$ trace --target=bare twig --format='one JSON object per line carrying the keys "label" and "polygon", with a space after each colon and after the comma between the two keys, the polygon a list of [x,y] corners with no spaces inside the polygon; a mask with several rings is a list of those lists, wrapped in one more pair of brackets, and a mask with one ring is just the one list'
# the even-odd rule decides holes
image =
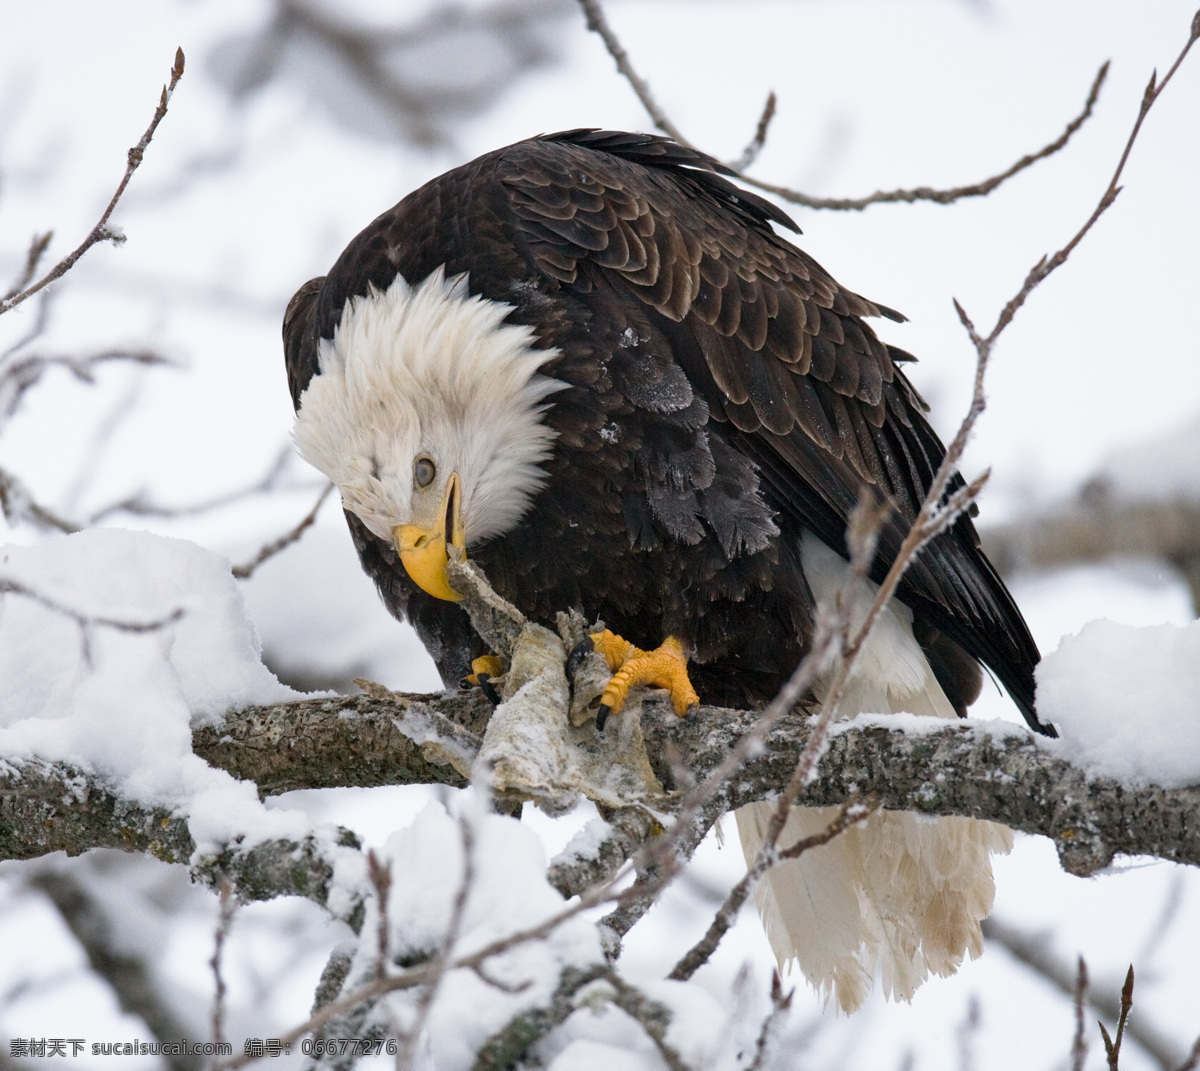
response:
{"label": "bare twig", "polygon": [[[293,456],[290,446],[283,449],[263,477],[251,485],[198,502],[181,505],[166,505],[152,500],[139,493],[109,504],[82,518],[68,518],[38,502],[15,474],[0,468],[0,508],[9,524],[14,525],[27,521],[40,528],[71,534],[96,525],[116,514],[123,513],[143,517],[178,518],[203,514],[280,488],[284,472]],[[315,520],[315,516],[329,490],[327,486],[311,513],[288,533],[260,549],[258,557],[236,568],[235,576],[248,577],[258,565],[299,538]]]}
{"label": "bare twig", "polygon": [[301,521],[285,534],[263,545],[252,560],[232,568],[232,575],[239,579],[249,578],[258,567],[293,543],[299,540],[305,531],[315,523],[318,514],[325,501],[334,488],[334,483],[329,482],[322,491],[314,505]]}
{"label": "bare twig", "polygon": [[100,615],[93,615],[66,605],[10,576],[0,575],[0,595],[13,594],[27,598],[53,612],[69,618],[80,628],[83,658],[87,664],[91,665],[90,628],[98,626],[129,633],[145,633],[159,630],[181,619],[186,611],[179,607],[160,617],[141,620],[118,619]]}
{"label": "bare twig", "polygon": [[126,240],[118,229],[110,226],[109,221],[130,180],[142,161],[146,150],[161,120],[165,117],[170,99],[184,71],[184,54],[181,48],[177,49],[168,84],[163,88],[159,103],[150,124],[137,144],[128,151],[126,170],[117,188],[99,220],[79,246],[60,261],[43,277],[25,288],[0,300],[0,314],[9,311],[67,273],[90,248],[99,242],[108,241],[119,244]]}
{"label": "bare twig", "polygon": [[[949,204],[964,198],[986,196],[1007,180],[1061,150],[1092,114],[1109,68],[1107,60],[1096,74],[1081,112],[1069,122],[1060,136],[1037,151],[1023,156],[1003,172],[973,184],[945,189],[926,187],[876,192],[861,198],[819,198],[787,187],[758,180],[741,173],[753,163],[762,147],[775,107],[775,93],[770,94],[755,136],[739,158],[727,165],[748,184],[792,203],[815,209],[847,211],[860,211],[873,204],[926,202]],[[588,27],[602,38],[620,73],[629,82],[655,126],[682,145],[693,147],[651,93],[647,82],[638,74],[619,39],[607,21],[598,0],[578,0],[586,18]]]}
{"label": "bare twig", "polygon": [[[251,53],[228,78],[237,94],[257,84],[291,52],[297,39],[309,48],[313,44],[347,72],[348,79],[376,106],[374,110],[409,141],[428,147],[448,144],[447,119],[454,114],[473,113],[510,86],[516,74],[559,58],[538,33],[538,24],[570,10],[569,0],[499,0],[478,4],[439,4],[413,18],[398,19],[395,26],[357,22],[337,7],[296,0],[274,0],[275,16],[259,34]],[[420,74],[431,50],[440,55],[457,34],[477,35],[489,41],[489,63],[472,67],[468,78],[431,81]],[[362,124],[361,108],[339,110],[334,103],[335,112],[353,124]]]}
{"label": "bare twig", "polygon": [[974,1052],[974,1043],[979,1033],[982,1021],[980,1004],[977,995],[971,994],[968,1000],[968,1007],[963,1020],[956,1032],[959,1049],[959,1065],[960,1071],[972,1071],[975,1065]]}
{"label": "bare twig", "polygon": [[1160,912],[1154,924],[1150,928],[1136,957],[1136,961],[1142,963],[1143,977],[1146,977],[1146,965],[1152,964],[1165,938],[1177,920],[1183,901],[1186,882],[1184,870],[1176,869],[1172,873]]}
{"label": "bare twig", "polygon": [[198,502],[185,505],[163,505],[145,497],[140,492],[121,500],[109,504],[89,515],[82,523],[82,527],[90,527],[118,513],[126,513],[134,516],[176,518],[206,513],[256,495],[276,490],[280,486],[284,474],[294,457],[293,447],[289,444],[282,447],[273,462],[261,478],[251,485]]}
{"label": "bare twig", "polygon": [[101,364],[119,361],[148,366],[173,366],[174,362],[153,350],[115,348],[81,356],[59,355],[29,355],[18,360],[0,361],[0,417],[11,416],[15,411],[25,392],[37,383],[48,369],[58,367],[65,368],[78,380],[90,384],[95,382],[94,368]]}
{"label": "bare twig", "polygon": [[688,1066],[677,1051],[665,1041],[665,1037],[671,1016],[669,1009],[648,997],[613,971],[609,971],[604,977],[615,989],[614,1004],[639,1023],[658,1051],[669,1071],[689,1071]]}
{"label": "bare twig", "polygon": [[386,977],[390,943],[388,910],[392,876],[390,863],[384,863],[373,849],[367,852],[367,867],[368,877],[375,892],[377,908],[376,927],[376,951],[374,976],[377,980]]}
{"label": "bare twig", "polygon": [[940,189],[926,186],[877,192],[858,198],[829,198],[815,197],[787,187],[758,180],[744,175],[740,176],[746,183],[789,202],[813,209],[840,211],[861,211],[873,204],[929,202],[939,204],[950,204],[962,199],[986,196],[1009,179],[1064,148],[1070,139],[1091,116],[1109,69],[1109,62],[1105,61],[1096,74],[1081,112],[1069,122],[1060,136],[1037,151],[1023,156],[1008,168],[992,177],[969,185]]}
{"label": "bare twig", "polygon": [[228,879],[223,874],[217,881],[219,905],[218,917],[214,939],[214,948],[210,963],[214,979],[214,998],[212,1016],[212,1042],[219,1044],[224,1041],[224,1019],[226,987],[222,971],[224,946],[229,934],[237,907],[237,903],[232,886]]}
{"label": "bare twig", "polygon": [[[761,844],[744,877],[720,909],[708,934],[676,967],[671,977],[687,978],[710,955],[736,915],[736,909],[765,872],[780,859],[776,847],[797,797],[816,777],[831,726],[838,713],[838,705],[854,665],[872,629],[918,551],[972,501],[965,495],[954,509],[941,501],[943,490],[953,476],[971,423],[982,409],[982,382],[983,364],[981,360],[976,379],[976,401],[938,468],[922,506],[863,620],[849,636],[850,617],[858,591],[874,558],[880,528],[889,508],[883,502],[874,502],[865,493],[854,511],[846,534],[850,555],[850,572],[840,598],[840,622],[830,633],[837,637],[836,667],[811,732],[766,827]],[[831,827],[831,839],[850,825],[869,816],[870,808],[850,803]]]}
{"label": "bare twig", "polygon": [[1133,965],[1130,965],[1121,991],[1119,1012],[1115,1039],[1110,1036],[1103,1022],[1098,1023],[1105,1047],[1107,1064],[1110,1071],[1119,1071],[1119,1057],[1126,1026],[1133,1005],[1134,973]]}
{"label": "bare twig", "polygon": [[[1001,945],[1015,958],[1054,986],[1067,997],[1074,998],[1076,982],[1075,972],[1069,963],[1055,955],[1046,934],[1024,930],[1003,919],[992,916],[981,923],[984,937]],[[1127,1022],[1125,1032],[1164,1071],[1172,1071],[1181,1059],[1180,1047],[1170,1038],[1157,1029],[1142,1015]],[[1109,994],[1106,986],[1088,991],[1086,998],[1093,1010],[1113,1022],[1118,1022],[1121,1015],[1120,1003]]]}
{"label": "bare twig", "polygon": [[15,527],[19,523],[27,521],[42,529],[55,530],[70,535],[81,530],[80,526],[37,502],[29,491],[16,475],[0,468],[0,508],[8,524]]}
{"label": "bare twig", "polygon": [[56,290],[43,290],[38,296],[37,307],[31,323],[24,333],[15,341],[6,347],[0,357],[0,361],[8,359],[45,334],[50,321],[50,313],[57,296]]}
{"label": "bare twig", "polygon": [[665,113],[653,96],[647,83],[638,75],[620,41],[608,23],[598,0],[578,0],[586,19],[588,28],[599,35],[603,40],[619,71],[631,85],[655,125],[679,144],[687,146],[691,144]]}
{"label": "bare twig", "polygon": [[[640,875],[631,892],[642,887],[643,896],[627,899],[619,917],[609,916],[605,923],[621,935],[650,907],[652,890],[660,888],[682,865],[676,853],[687,843],[685,855],[687,859],[724,808],[714,807],[729,779],[755,754],[778,721],[795,708],[810,691],[832,658],[843,649],[853,604],[853,587],[862,580],[871,560],[885,508],[864,498],[853,513],[847,537],[853,552],[852,571],[838,611],[833,617],[818,615],[809,652],[748,732],[741,736],[707,777],[684,794],[671,829],[638,853],[634,864]],[[832,707],[817,719],[798,762],[803,771],[791,798],[810,779],[823,746],[833,712]],[[772,850],[782,828],[781,823],[769,843]]]}
{"label": "bare twig", "polygon": [[1085,1033],[1085,1006],[1087,1001],[1088,983],[1088,974],[1086,964],[1081,955],[1078,960],[1074,997],[1075,1030],[1071,1049],[1072,1071],[1083,1071],[1088,1048]]}
{"label": "bare twig", "polygon": [[1196,1071],[1196,1068],[1200,1067],[1200,1037],[1198,1037],[1194,1043],[1188,1058],[1175,1071]]}
{"label": "bare twig", "polygon": [[752,139],[747,145],[742,154],[730,165],[734,171],[742,172],[749,168],[757,158],[764,146],[770,125],[776,113],[777,98],[775,93],[772,89],[769,93]]}
{"label": "bare twig", "polygon": [[[75,866],[36,867],[27,879],[29,885],[46,896],[79,944],[95,976],[108,986],[123,1012],[140,1020],[153,1038],[163,1042],[176,1041],[188,1033],[187,1023],[179,1018],[156,972],[150,944],[130,939],[130,931],[145,913],[144,909],[130,911],[130,901],[137,902],[138,895],[131,868],[123,874],[104,873],[109,867],[132,868],[134,862],[126,855],[93,853]],[[171,1071],[199,1071],[204,1061],[196,1056],[179,1050],[172,1054],[164,1053],[163,1064]],[[0,995],[11,1006],[12,990]],[[119,888],[121,896],[104,895]]]}
{"label": "bare twig", "polygon": [[772,970],[770,997],[772,1009],[764,1019],[756,1042],[754,1058],[746,1071],[761,1071],[770,1052],[772,1036],[778,1022],[790,1009],[795,990],[791,989],[784,993],[781,979],[778,970]]}
{"label": "bare twig", "polygon": [[[412,1025],[400,1038],[400,1047],[396,1062],[398,1070],[414,1066],[420,1037],[425,1028],[432,1007],[445,976],[452,954],[461,934],[467,901],[475,881],[476,864],[474,830],[468,818],[459,814],[460,845],[463,861],[462,873],[441,947],[433,962],[431,976],[418,995]],[[476,974],[491,985],[499,985],[486,974],[484,964],[480,963],[475,966]]]}
{"label": "bare twig", "polygon": [[1065,245],[1051,256],[1044,256],[1031,268],[1018,292],[1006,303],[990,333],[984,338],[979,335],[959,303],[955,300],[955,308],[982,361],[986,361],[987,353],[1033,290],[1055,270],[1063,264],[1101,216],[1111,207],[1120,191],[1119,180],[1147,114],[1170,82],[1200,34],[1200,12],[1193,20],[1187,41],[1161,82],[1157,81],[1157,71],[1153,72],[1144,91],[1137,116],[1110,181],[1088,219]]}
{"label": "bare twig", "polygon": [[31,241],[24,267],[8,291],[0,299],[6,301],[22,291],[32,280],[35,274],[39,263],[53,237],[53,231],[48,231],[39,235],[35,235]]}
{"label": "bare twig", "polygon": [[678,962],[667,977],[674,980],[686,981],[709,959],[726,933],[736,920],[738,913],[759,880],[769,867],[780,861],[798,858],[803,852],[829,842],[847,829],[868,817],[878,807],[855,802],[844,804],[836,818],[822,831],[799,841],[783,851],[761,851],[751,867],[730,893],[722,904],[705,934]]}

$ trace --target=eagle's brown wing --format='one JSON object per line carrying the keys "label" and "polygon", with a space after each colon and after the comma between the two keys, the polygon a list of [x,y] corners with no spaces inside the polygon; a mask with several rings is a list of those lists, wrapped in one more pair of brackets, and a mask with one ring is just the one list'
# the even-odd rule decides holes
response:
{"label": "eagle's brown wing", "polygon": [[[878,579],[890,565],[945,452],[925,417],[926,405],[898,366],[912,357],[881,342],[864,317],[904,318],[839,286],[811,257],[773,233],[771,221],[796,229],[783,211],[721,177],[722,166],[702,154],[654,136],[579,130],[519,143],[494,157],[528,256],[542,274],[577,292],[615,288],[648,308],[673,348],[673,356],[723,427],[724,439],[758,464],[774,508],[790,515],[844,555],[844,528],[864,483],[884,493],[896,508],[882,535],[874,574]],[[973,523],[965,516],[921,553],[901,584],[900,597],[924,624],[940,631],[996,672],[1034,728],[1047,732],[1032,710],[1037,646],[1005,586],[981,551]]]}

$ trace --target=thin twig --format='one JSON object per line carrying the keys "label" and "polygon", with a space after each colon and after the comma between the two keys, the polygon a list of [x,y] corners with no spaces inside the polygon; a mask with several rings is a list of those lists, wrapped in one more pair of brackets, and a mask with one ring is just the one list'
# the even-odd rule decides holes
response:
{"label": "thin twig", "polygon": [[0,575],[0,594],[14,594],[28,598],[54,612],[70,618],[81,626],[100,626],[130,633],[144,633],[158,630],[181,619],[185,611],[181,608],[177,608],[160,617],[144,620],[125,620],[89,614],[61,603],[13,578]]}
{"label": "thin twig", "polygon": [[334,488],[334,484],[330,481],[322,491],[314,505],[301,521],[287,533],[263,545],[253,559],[232,569],[233,576],[239,579],[249,578],[258,567],[291,544],[299,540],[305,531],[315,523],[318,514],[325,501]]}
{"label": "thin twig", "polygon": [[[999,174],[973,184],[945,189],[926,187],[876,192],[861,198],[819,198],[783,186],[762,181],[742,174],[757,157],[774,113],[775,93],[771,93],[754,138],[740,157],[727,165],[747,184],[793,203],[815,209],[846,211],[860,211],[873,204],[926,202],[949,204],[964,198],[986,196],[1003,183],[1039,161],[1059,152],[1092,114],[1109,68],[1107,60],[1096,74],[1081,112],[1069,122],[1060,136],[1035,152],[1025,155]],[[619,71],[631,85],[655,126],[681,145],[693,147],[655,99],[646,81],[638,74],[619,39],[607,22],[598,0],[578,0],[585,15],[588,27],[602,38]]]}
{"label": "thin twig", "polygon": [[1119,1071],[1119,1057],[1126,1026],[1133,1005],[1134,971],[1131,964],[1121,991],[1120,1006],[1115,1038],[1111,1038],[1102,1021],[1099,1025],[1106,1052],[1106,1060],[1110,1071]]}
{"label": "thin twig", "polygon": [[978,335],[962,307],[955,300],[955,306],[962,322],[982,358],[987,359],[985,355],[1031,293],[1046,277],[1063,264],[1101,216],[1112,206],[1121,190],[1119,183],[1124,168],[1147,115],[1173,77],[1200,34],[1200,11],[1193,19],[1189,36],[1184,46],[1161,82],[1157,82],[1157,72],[1153,71],[1144,91],[1137,116],[1109,184],[1086,222],[1064,246],[1050,257],[1042,257],[1030,270],[1017,294],[1005,305],[989,335],[984,339]]}
{"label": "thin twig", "polygon": [[[461,934],[467,901],[475,880],[476,867],[474,830],[469,820],[460,813],[459,820],[460,840],[463,862],[462,874],[451,910],[446,932],[439,951],[433,962],[433,974],[417,996],[415,1015],[411,1026],[400,1039],[401,1045],[396,1061],[397,1070],[414,1066],[420,1037],[425,1028],[432,1007],[445,976],[449,961]],[[484,964],[476,965],[476,973],[485,981],[494,985],[498,984],[485,973]]]}
{"label": "thin twig", "polygon": [[[847,541],[851,556],[849,576],[839,599],[842,621],[835,633],[838,639],[836,668],[811,732],[765,829],[762,842],[744,877],[719,911],[708,934],[676,967],[671,977],[687,978],[710,955],[733,919],[726,918],[735,898],[739,906],[763,874],[780,859],[776,846],[786,824],[791,808],[801,791],[815,779],[831,725],[837,716],[839,702],[854,665],[872,629],[916,555],[934,533],[930,518],[938,509],[943,488],[954,473],[962,445],[954,453],[954,443],[941,463],[919,512],[871,606],[852,636],[848,635],[850,614],[857,600],[857,587],[862,583],[874,557],[880,528],[888,510],[885,503],[873,503],[867,495],[860,499],[847,529]],[[869,817],[871,809],[861,804],[848,804],[831,827],[831,839],[848,826]],[[977,379],[977,393],[982,392],[982,378]],[[939,513],[938,524],[945,518]]]}
{"label": "thin twig", "polygon": [[[676,843],[728,781],[761,747],[764,739],[779,720],[794,709],[811,690],[832,659],[842,648],[853,604],[853,586],[862,580],[874,555],[875,541],[884,517],[884,507],[864,498],[852,514],[848,537],[854,551],[851,575],[837,611],[833,616],[818,614],[810,650],[749,731],[742,736],[724,759],[704,780],[685,793],[676,811],[672,829],[635,856],[635,869],[650,864],[678,869],[679,863],[671,856]],[[814,727],[801,762],[810,745],[815,755],[823,747],[824,731],[819,721]]]}
{"label": "thin twig", "polygon": [[772,970],[770,998],[772,1009],[763,1020],[755,1046],[754,1058],[746,1071],[760,1071],[765,1065],[765,1061],[770,1051],[770,1043],[777,1023],[790,1009],[795,989],[790,989],[784,994],[779,970]]}
{"label": "thin twig", "polygon": [[283,476],[294,456],[291,446],[285,444],[260,480],[243,488],[218,495],[206,500],[186,505],[170,506],[161,504],[145,498],[140,492],[119,501],[108,504],[90,515],[82,522],[82,527],[90,527],[117,513],[127,513],[135,516],[175,518],[206,513],[256,495],[273,491],[279,487]]}
{"label": "thin twig", "polygon": [[1195,1071],[1200,1065],[1200,1036],[1198,1036],[1192,1047],[1189,1056],[1184,1063],[1179,1066],[1175,1071]]}
{"label": "thin twig", "polygon": [[959,1049],[959,1065],[960,1071],[973,1071],[975,1063],[974,1054],[974,1043],[979,1033],[982,1021],[980,1003],[976,994],[971,994],[968,1000],[968,1007],[963,1020],[956,1032]]}
{"label": "thin twig", "polygon": [[152,350],[115,348],[83,356],[37,354],[7,361],[0,360],[0,417],[11,416],[15,411],[23,395],[40,380],[46,370],[56,367],[66,368],[80,382],[95,384],[94,366],[115,361],[123,361],[147,366],[156,365],[174,366],[174,361]]}
{"label": "thin twig", "polygon": [[13,594],[27,598],[53,612],[69,618],[78,626],[80,634],[81,655],[86,666],[92,667],[91,630],[94,626],[111,628],[115,630],[135,634],[156,631],[181,619],[185,612],[183,608],[177,608],[164,616],[150,620],[132,621],[91,615],[61,603],[49,596],[11,577],[0,575],[0,595]]}
{"label": "thin twig", "polygon": [[7,360],[24,348],[44,335],[50,322],[50,314],[52,306],[57,297],[57,293],[52,290],[44,290],[38,296],[37,308],[31,324],[25,332],[6,348],[0,356],[0,361]]}
{"label": "thin twig", "polygon": [[689,1071],[688,1066],[675,1048],[667,1043],[665,1036],[670,1020],[670,1011],[662,1004],[651,999],[640,990],[623,979],[614,971],[609,971],[603,976],[615,989],[614,1004],[639,1023],[645,1033],[651,1040],[669,1071]]}
{"label": "thin twig", "polygon": [[65,534],[72,534],[81,530],[81,526],[63,517],[37,502],[29,491],[16,475],[0,468],[0,509],[9,525],[13,527],[26,520],[43,529],[56,530]]}
{"label": "thin twig", "polygon": [[944,205],[968,198],[986,196],[1003,183],[1038,162],[1060,151],[1091,116],[1109,69],[1109,62],[1105,61],[1096,74],[1081,112],[1069,122],[1060,136],[1037,151],[1023,156],[1004,171],[982,181],[963,186],[941,189],[924,186],[915,188],[880,191],[858,198],[829,198],[815,197],[787,187],[758,180],[744,175],[740,176],[746,183],[789,202],[813,209],[839,211],[861,211],[873,204],[930,202]]}
{"label": "thin twig", "polygon": [[159,124],[166,114],[169,102],[184,71],[185,58],[182,49],[178,47],[170,74],[170,81],[162,90],[160,100],[150,124],[137,144],[128,151],[126,170],[117,188],[99,220],[79,246],[56,264],[49,272],[36,282],[19,291],[0,300],[0,314],[9,311],[67,273],[90,248],[99,242],[108,241],[119,244],[125,240],[122,233],[109,225],[109,220],[135,172],[142,162],[145,152]]}
{"label": "thin twig", "polygon": [[598,0],[578,0],[586,19],[588,28],[599,35],[604,42],[619,71],[631,85],[655,125],[679,144],[690,147],[690,143],[670,119],[654,98],[647,83],[638,75],[620,41],[609,25]]}
{"label": "thin twig", "polygon": [[392,876],[390,862],[384,863],[373,849],[367,852],[367,865],[368,877],[375,892],[377,909],[376,926],[376,953],[374,971],[374,977],[378,980],[386,977],[390,943],[389,908],[389,901]]}
{"label": "thin twig", "polygon": [[214,999],[212,1015],[212,1041],[219,1045],[224,1041],[224,1018],[226,987],[222,971],[222,960],[225,943],[230,931],[237,904],[230,881],[222,875],[218,882],[219,904],[218,918],[214,940],[214,949],[210,964],[214,978]]}
{"label": "thin twig", "polygon": [[22,291],[31,281],[35,274],[39,263],[53,237],[53,231],[48,231],[39,235],[35,235],[31,241],[23,270],[6,293],[0,299],[6,301]]}
{"label": "thin twig", "polygon": [[[993,916],[982,922],[982,931],[985,938],[1002,946],[1019,962],[1036,973],[1070,999],[1074,998],[1076,980],[1073,966],[1055,953],[1047,934],[1019,928],[1001,917]],[[1163,1071],[1171,1071],[1181,1059],[1179,1046],[1143,1015],[1126,1023],[1125,1032]],[[1107,987],[1099,987],[1088,991],[1087,1000],[1093,1010],[1113,1022],[1119,1021],[1121,1010],[1118,1001],[1110,995]]]}
{"label": "thin twig", "polygon": [[1155,923],[1151,926],[1137,955],[1134,960],[1142,964],[1143,976],[1147,976],[1147,966],[1155,959],[1164,939],[1168,934],[1176,921],[1183,901],[1186,882],[1185,871],[1181,869],[1176,869],[1172,872],[1166,895]]}
{"label": "thin twig", "polygon": [[1085,1033],[1085,1006],[1087,1001],[1088,975],[1086,964],[1082,956],[1078,958],[1077,974],[1074,995],[1075,1030],[1071,1049],[1072,1071],[1083,1071],[1088,1048]]}
{"label": "thin twig", "polygon": [[743,172],[752,165],[764,147],[770,124],[776,113],[777,98],[775,93],[772,89],[769,93],[752,139],[747,145],[742,154],[730,165],[734,171]]}
{"label": "thin twig", "polygon": [[725,899],[705,934],[678,962],[667,977],[673,980],[686,981],[708,960],[735,921],[740,910],[758,881],[769,867],[780,861],[797,858],[806,851],[829,842],[850,827],[864,820],[877,808],[855,801],[843,805],[838,815],[823,831],[805,838],[783,851],[760,852],[754,863]]}

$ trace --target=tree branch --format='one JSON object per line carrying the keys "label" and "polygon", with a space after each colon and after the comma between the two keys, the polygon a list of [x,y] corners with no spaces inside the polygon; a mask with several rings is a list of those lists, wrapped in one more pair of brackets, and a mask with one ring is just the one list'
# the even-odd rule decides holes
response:
{"label": "tree branch", "polygon": [[[999,174],[973,184],[945,189],[926,187],[876,192],[860,198],[818,198],[784,186],[755,179],[741,173],[757,158],[765,141],[767,130],[775,111],[775,93],[769,96],[754,137],[739,158],[727,164],[746,184],[807,208],[842,211],[860,211],[873,204],[927,202],[949,204],[964,198],[986,196],[1003,183],[1039,161],[1059,152],[1092,114],[1109,68],[1107,60],[1096,74],[1081,112],[1069,122],[1060,136],[1035,152],[1025,155]],[[608,22],[598,0],[577,0],[585,15],[588,28],[600,36],[621,74],[629,83],[656,127],[681,145],[694,147],[670,118],[651,92],[648,83],[638,74],[622,44]]]}
{"label": "tree branch", "polygon": [[1002,172],[978,182],[962,186],[940,189],[926,186],[877,192],[858,198],[824,198],[811,196],[790,188],[758,180],[744,175],[739,176],[746,183],[789,202],[810,208],[837,211],[861,211],[873,204],[929,202],[940,204],[950,204],[962,199],[986,196],[1009,179],[1064,148],[1070,139],[1091,116],[1109,69],[1109,62],[1105,61],[1097,72],[1081,112],[1069,122],[1060,136],[1037,151],[1023,156]]}
{"label": "tree branch", "polygon": [[[224,875],[243,902],[271,899],[283,895],[300,895],[330,910],[329,897],[338,851],[359,849],[357,838],[347,830],[335,829],[321,835],[310,835],[302,841],[264,841],[244,849],[235,843],[212,855],[195,858],[195,845],[185,819],[163,808],[145,807],[116,794],[98,778],[69,764],[30,760],[0,760],[0,859],[31,859],[61,850],[72,856],[99,847],[141,852],[167,862],[189,865],[194,879],[212,886]],[[362,904],[357,900],[338,913],[355,927],[361,924]]]}
{"label": "tree branch", "polygon": [[[136,170],[144,159],[144,153],[166,112],[172,95],[184,71],[184,55],[180,47],[176,53],[169,83],[163,88],[159,103],[151,122],[137,144],[128,150],[126,170],[117,188],[99,220],[79,246],[56,264],[49,272],[36,282],[0,300],[0,315],[9,311],[67,273],[92,246],[105,240],[119,244],[124,241],[124,234],[109,225],[109,221]],[[34,269],[44,250],[43,237],[47,244],[50,236],[38,236],[33,241],[27,261],[27,268],[32,264]]]}
{"label": "tree branch", "polygon": [[248,579],[258,567],[293,543],[299,540],[305,531],[315,523],[318,514],[325,501],[336,485],[329,481],[321,492],[313,506],[301,521],[285,534],[263,545],[252,559],[240,565],[233,567],[232,572],[237,579]]}
{"label": "tree branch", "polygon": [[[148,963],[122,940],[122,920],[114,920],[109,904],[64,867],[42,868],[29,878],[29,885],[43,893],[54,906],[82,948],[92,969],[110,988],[124,1013],[139,1016],[158,1041],[176,1041],[189,1032],[166,999]],[[190,1054],[164,1055],[164,1062],[175,1071],[197,1071],[203,1064],[202,1059]]]}
{"label": "tree branch", "polygon": [[[835,806],[869,793],[886,809],[987,819],[1055,840],[1065,870],[1084,876],[1105,868],[1117,853],[1150,856],[1200,866],[1200,787],[1129,786],[1075,767],[1023,732],[961,722],[932,724],[920,733],[889,726],[887,719],[862,718],[834,730],[819,777],[797,795],[798,806]],[[210,763],[256,782],[265,795],[301,788],[421,783],[465,785],[459,764],[469,764],[477,738],[470,728],[488,715],[488,703],[476,691],[447,696],[397,696],[391,700],[357,696],[283,704],[231,713],[222,728],[200,728],[192,734],[196,751]],[[68,765],[31,761],[0,766],[0,858],[32,858],[62,849],[72,855],[97,846],[142,851],[170,861],[188,862],[194,848],[184,820],[165,811],[132,806],[85,773]],[[716,768],[761,715],[707,706],[680,722],[665,703],[647,702],[642,727],[656,773],[667,787],[673,784],[669,750],[697,778]],[[764,738],[763,749],[713,799],[708,810],[723,811],[772,796],[789,776],[810,731],[803,713],[783,716]],[[308,875],[270,877],[278,849],[261,845],[240,856],[236,848],[201,867],[208,871],[238,869],[238,894],[251,900],[293,891],[321,901],[322,865],[314,855]],[[595,859],[558,859],[551,876],[567,896],[612,874],[654,828],[651,819],[622,817]]]}
{"label": "tree branch", "polygon": [[[984,937],[1003,946],[1012,956],[1052,984],[1066,997],[1074,998],[1076,990],[1076,967],[1054,955],[1049,934],[1020,928],[994,915],[981,923]],[[1143,1017],[1134,1017],[1127,1025],[1126,1031],[1164,1071],[1172,1071],[1184,1060],[1184,1055],[1174,1040],[1159,1031]],[[1121,1002],[1107,989],[1090,989],[1085,996],[1086,1002],[1103,1017],[1114,1023],[1120,1018]]]}

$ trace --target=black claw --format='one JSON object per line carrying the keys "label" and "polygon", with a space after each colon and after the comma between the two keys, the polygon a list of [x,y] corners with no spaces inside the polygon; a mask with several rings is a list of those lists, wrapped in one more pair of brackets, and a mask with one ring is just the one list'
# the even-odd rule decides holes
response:
{"label": "black claw", "polygon": [[596,729],[599,734],[603,734],[604,728],[607,720],[611,712],[611,707],[607,704],[601,703],[597,711],[596,720]]}
{"label": "black claw", "polygon": [[595,649],[594,641],[587,635],[573,648],[568,656],[565,669],[569,681],[573,682],[574,676],[585,657]]}
{"label": "black claw", "polygon": [[500,705],[502,701],[502,697],[491,682],[490,676],[486,673],[480,672],[477,676],[481,690],[494,707]]}

